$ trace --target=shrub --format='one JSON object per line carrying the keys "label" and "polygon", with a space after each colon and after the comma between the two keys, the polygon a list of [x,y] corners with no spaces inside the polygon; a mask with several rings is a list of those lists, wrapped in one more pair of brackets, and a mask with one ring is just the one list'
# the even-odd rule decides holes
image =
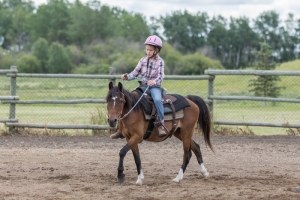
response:
{"label": "shrub", "polygon": [[40,62],[35,56],[31,55],[24,54],[24,55],[19,58],[17,62],[18,72],[25,73],[38,73],[40,72],[40,68],[41,64]]}

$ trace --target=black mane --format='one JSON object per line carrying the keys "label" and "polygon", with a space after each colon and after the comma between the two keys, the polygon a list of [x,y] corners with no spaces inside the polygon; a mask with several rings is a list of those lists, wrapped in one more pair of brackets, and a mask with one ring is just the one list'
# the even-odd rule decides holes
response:
{"label": "black mane", "polygon": [[[114,86],[113,88],[109,90],[107,95],[106,97],[106,101],[114,96],[118,96],[122,91],[124,95],[126,103],[125,104],[125,108],[131,109],[136,103],[139,99],[141,95],[140,93],[135,90],[134,90],[131,92],[123,88],[123,92],[122,90],[121,92],[117,86]],[[135,106],[133,110],[135,111],[144,110],[144,105],[145,107],[148,103],[149,104],[146,98],[144,97],[142,97],[138,104]]]}

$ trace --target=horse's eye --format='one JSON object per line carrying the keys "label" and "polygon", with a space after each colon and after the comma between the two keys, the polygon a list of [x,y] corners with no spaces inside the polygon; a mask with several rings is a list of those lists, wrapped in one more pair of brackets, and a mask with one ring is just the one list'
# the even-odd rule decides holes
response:
{"label": "horse's eye", "polygon": [[120,100],[120,103],[123,103],[123,100]]}

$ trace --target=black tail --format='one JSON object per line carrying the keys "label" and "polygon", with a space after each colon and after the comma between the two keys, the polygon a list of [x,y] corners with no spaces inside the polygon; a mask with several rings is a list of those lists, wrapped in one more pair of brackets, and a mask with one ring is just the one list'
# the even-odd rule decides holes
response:
{"label": "black tail", "polygon": [[198,122],[202,130],[204,137],[205,142],[210,148],[214,153],[214,150],[210,140],[211,126],[211,119],[210,112],[205,102],[201,97],[193,95],[188,95],[187,98],[195,103],[199,108],[199,113]]}

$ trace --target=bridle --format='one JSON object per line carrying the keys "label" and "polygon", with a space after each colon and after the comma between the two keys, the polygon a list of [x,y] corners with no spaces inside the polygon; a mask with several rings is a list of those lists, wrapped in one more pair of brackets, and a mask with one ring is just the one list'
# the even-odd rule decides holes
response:
{"label": "bridle", "polygon": [[[121,114],[118,118],[117,121],[124,120],[122,119],[126,118],[137,105],[140,101],[149,88],[149,86],[147,86],[147,87],[143,93],[135,104],[127,113],[122,116],[124,117],[121,117],[122,113]],[[121,92],[123,97],[125,96],[123,92]],[[126,102],[124,97],[124,99],[124,105]]]}

